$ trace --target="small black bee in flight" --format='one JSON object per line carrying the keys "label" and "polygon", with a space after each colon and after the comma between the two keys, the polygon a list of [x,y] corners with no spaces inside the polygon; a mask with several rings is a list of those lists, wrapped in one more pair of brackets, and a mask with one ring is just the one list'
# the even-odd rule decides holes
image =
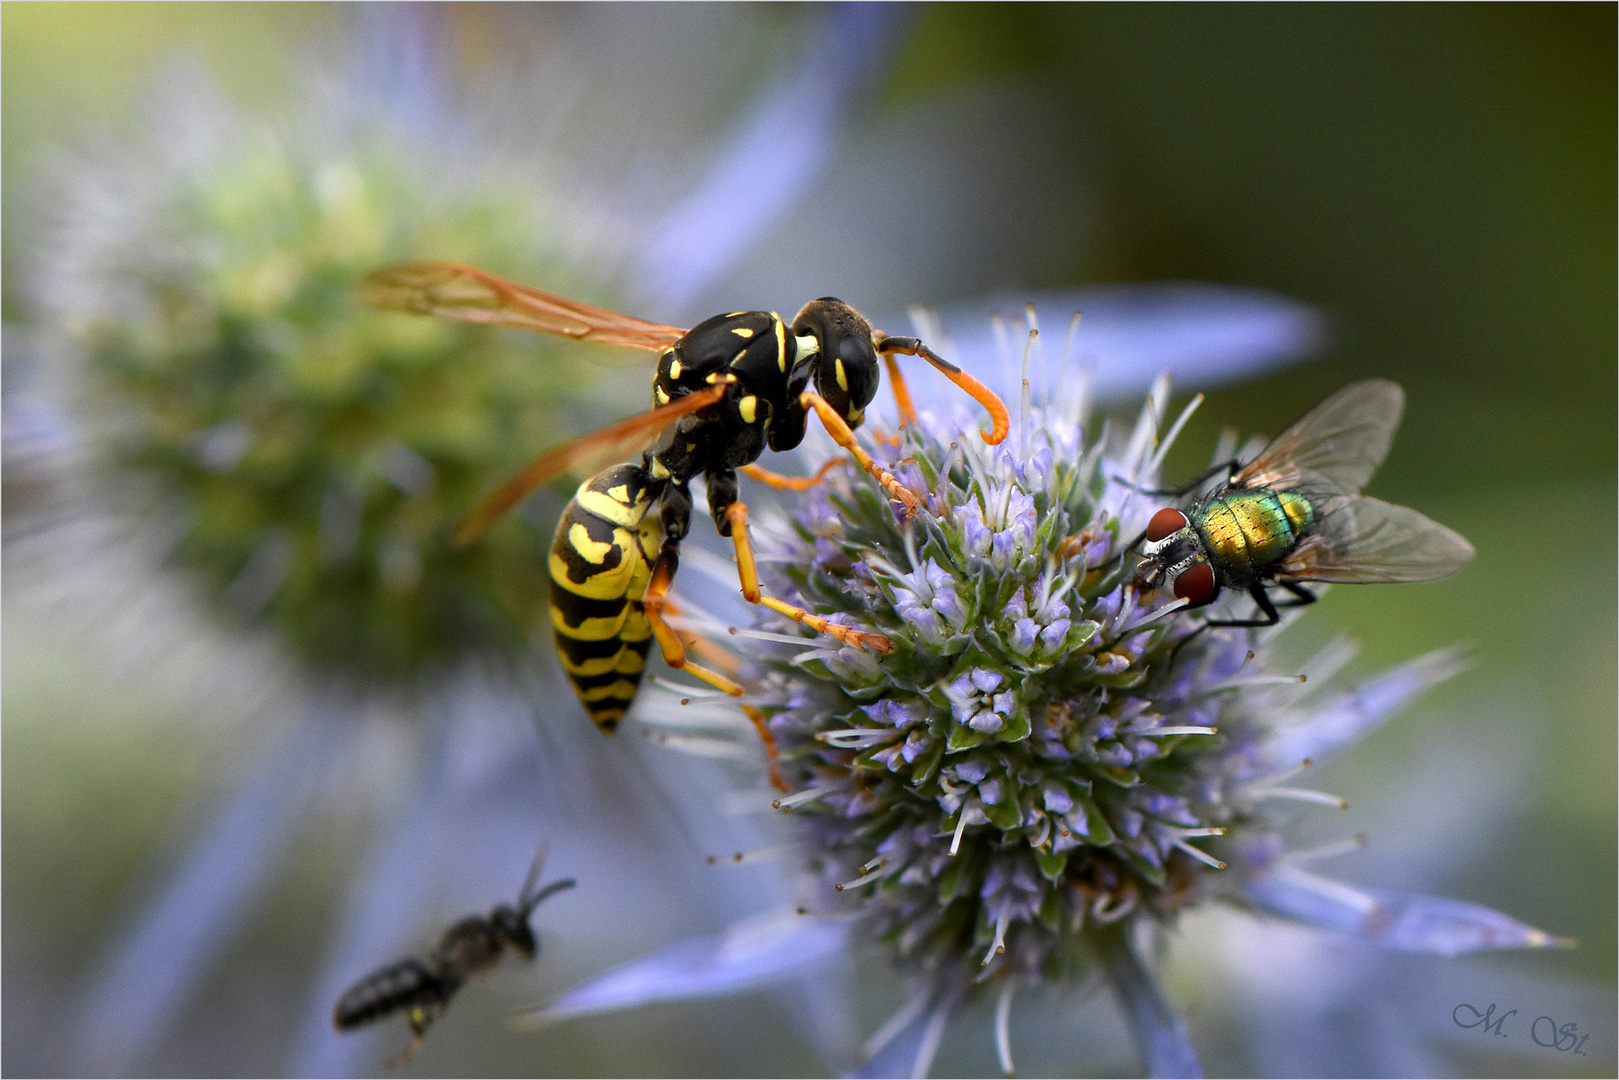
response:
{"label": "small black bee in flight", "polygon": [[515,905],[499,904],[485,916],[472,916],[459,920],[443,932],[426,961],[408,957],[375,971],[350,987],[339,999],[333,1013],[334,1027],[344,1033],[404,1009],[414,1037],[410,1045],[393,1063],[397,1065],[409,1059],[420,1046],[431,1023],[445,1011],[454,995],[468,979],[485,974],[497,965],[508,945],[524,958],[532,961],[539,949],[529,921],[533,909],[548,896],[576,885],[573,879],[559,880],[534,892],[546,855],[543,847],[535,854]]}

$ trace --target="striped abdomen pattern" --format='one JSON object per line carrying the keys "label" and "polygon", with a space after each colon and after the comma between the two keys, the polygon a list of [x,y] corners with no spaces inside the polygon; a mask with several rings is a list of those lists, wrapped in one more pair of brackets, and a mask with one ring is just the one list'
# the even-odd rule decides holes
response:
{"label": "striped abdomen pattern", "polygon": [[658,493],[643,467],[626,463],[606,470],[584,482],[561,516],[548,562],[552,584],[550,610],[559,656],[590,718],[605,733],[613,732],[637,691],[653,636],[640,604],[663,539],[661,521],[647,516]]}

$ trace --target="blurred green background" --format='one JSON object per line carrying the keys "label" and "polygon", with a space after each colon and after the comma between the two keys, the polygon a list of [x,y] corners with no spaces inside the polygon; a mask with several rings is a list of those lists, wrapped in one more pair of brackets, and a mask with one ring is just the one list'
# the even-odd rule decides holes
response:
{"label": "blurred green background", "polygon": [[[1351,798],[1349,832],[1372,829],[1371,847],[1332,869],[1378,885],[1378,829],[1398,829],[1366,801],[1425,779],[1413,762],[1453,753],[1501,783],[1484,850],[1423,889],[1487,904],[1581,943],[1574,951],[1470,960],[1481,990],[1499,970],[1613,990],[1616,952],[1616,704],[1615,11],[1614,5],[1391,6],[945,5],[921,9],[870,110],[880,119],[984,86],[1018,88],[1013,102],[1033,102],[1073,170],[1074,199],[1091,201],[1087,230],[1048,229],[1001,205],[983,214],[1028,230],[1043,256],[1026,269],[997,264],[968,286],[982,293],[1130,280],[1185,279],[1262,287],[1316,305],[1330,317],[1334,338],[1317,361],[1212,394],[1170,458],[1170,476],[1196,471],[1222,425],[1272,433],[1342,383],[1372,374],[1398,379],[1409,393],[1405,425],[1369,492],[1419,509],[1465,534],[1479,550],[1472,568],[1441,585],[1335,589],[1299,633],[1319,642],[1342,630],[1364,643],[1352,672],[1364,673],[1456,641],[1470,644],[1475,665],[1314,782]],[[201,745],[166,713],[177,699],[165,678],[111,672],[37,613],[7,604],[4,662],[3,901],[7,990],[24,967],[37,1002],[7,994],[4,1049],[11,1062],[48,1069],[37,1047],[21,1046],[109,940],[122,898],[219,779],[212,771],[230,746]],[[197,56],[240,104],[270,111],[290,98],[287,58],[342,17],[323,5],[9,3],[2,8],[6,320],[18,319],[14,196],[50,149],[72,139],[129,133],[154,67],[177,54]],[[299,860],[216,985],[271,1003],[295,1002],[344,869],[341,852],[323,849]],[[702,1003],[662,1011],[630,1037],[611,1019],[547,1039],[548,1071],[748,1072],[747,1059],[699,1056]],[[1478,1054],[1479,1074],[1612,1067],[1612,1045],[1583,1063]],[[497,17],[474,5],[455,11],[470,65],[487,62]],[[589,1049],[589,1038],[623,1036],[661,1065]],[[1421,815],[1446,802],[1445,790],[1422,790],[1399,804]],[[207,1055],[167,1059],[206,1072]],[[762,8],[752,18],[787,21],[791,12]],[[1063,171],[1041,182],[1061,194]]]}

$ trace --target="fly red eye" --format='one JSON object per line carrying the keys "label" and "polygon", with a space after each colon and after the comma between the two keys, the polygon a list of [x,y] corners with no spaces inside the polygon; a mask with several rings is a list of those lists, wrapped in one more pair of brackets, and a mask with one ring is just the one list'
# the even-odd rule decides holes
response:
{"label": "fly red eye", "polygon": [[1189,521],[1182,512],[1173,508],[1165,508],[1156,512],[1150,520],[1146,532],[1146,539],[1151,542],[1158,542],[1178,531],[1187,527]]}
{"label": "fly red eye", "polygon": [[1208,603],[1213,599],[1216,588],[1216,583],[1211,566],[1206,562],[1198,562],[1180,574],[1174,581],[1173,590],[1175,597],[1189,600],[1189,606],[1197,607]]}

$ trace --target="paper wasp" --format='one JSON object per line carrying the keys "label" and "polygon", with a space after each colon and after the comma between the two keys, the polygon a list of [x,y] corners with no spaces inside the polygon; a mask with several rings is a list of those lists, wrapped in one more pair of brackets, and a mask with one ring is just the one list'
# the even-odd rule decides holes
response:
{"label": "paper wasp", "polygon": [[[878,356],[886,363],[903,422],[914,422],[914,412],[893,355],[920,355],[987,408],[993,421],[985,441],[998,444],[1009,430],[1008,412],[996,394],[913,338],[884,335],[844,302],[828,297],[808,303],[789,324],[774,312],[748,311],[718,315],[689,330],[654,324],[519,285],[465,265],[425,261],[382,268],[364,279],[361,295],[372,306],[530,330],[657,353],[652,410],[547,452],[472,510],[456,534],[461,543],[473,540],[528,494],[565,471],[651,442],[638,463],[615,465],[587,479],[562,514],[550,555],[551,615],[560,658],[588,715],[605,734],[614,731],[636,694],[650,644],[655,639],[666,661],[733,695],[742,693],[734,681],[693,662],[662,614],[691,516],[690,480],[703,476],[714,526],[734,542],[743,596],[847,644],[886,653],[892,645],[882,634],[841,626],[761,592],[737,480],[738,469],[776,487],[806,487],[753,466],[765,450],[790,450],[802,441],[812,411],[839,445],[912,514],[920,499],[858,446],[853,435],[879,386]],[[750,713],[768,743],[762,717]]]}
{"label": "paper wasp", "polygon": [[1251,461],[1222,463],[1173,494],[1184,495],[1223,471],[1228,477],[1213,494],[1182,509],[1170,507],[1157,510],[1138,543],[1145,542],[1135,576],[1146,585],[1187,601],[1190,608],[1210,604],[1224,588],[1245,589],[1258,606],[1260,618],[1209,620],[1207,626],[1273,626],[1281,617],[1266,588],[1279,585],[1292,595],[1282,606],[1301,606],[1317,599],[1301,582],[1414,582],[1443,578],[1467,565],[1475,551],[1463,537],[1416,511],[1358,494],[1386,456],[1403,411],[1404,393],[1393,381],[1374,379],[1353,383],[1328,397],[1265,446]]}
{"label": "paper wasp", "polygon": [[534,892],[546,855],[543,847],[536,852],[514,905],[499,904],[485,916],[469,916],[447,927],[425,961],[407,957],[374,972],[352,985],[340,998],[332,1012],[335,1029],[344,1033],[404,1009],[414,1039],[396,1063],[405,1061],[419,1048],[431,1023],[445,1011],[454,995],[468,979],[485,974],[497,965],[508,945],[526,960],[535,959],[539,945],[529,922],[532,912],[545,898],[576,885],[573,879],[562,879]]}

